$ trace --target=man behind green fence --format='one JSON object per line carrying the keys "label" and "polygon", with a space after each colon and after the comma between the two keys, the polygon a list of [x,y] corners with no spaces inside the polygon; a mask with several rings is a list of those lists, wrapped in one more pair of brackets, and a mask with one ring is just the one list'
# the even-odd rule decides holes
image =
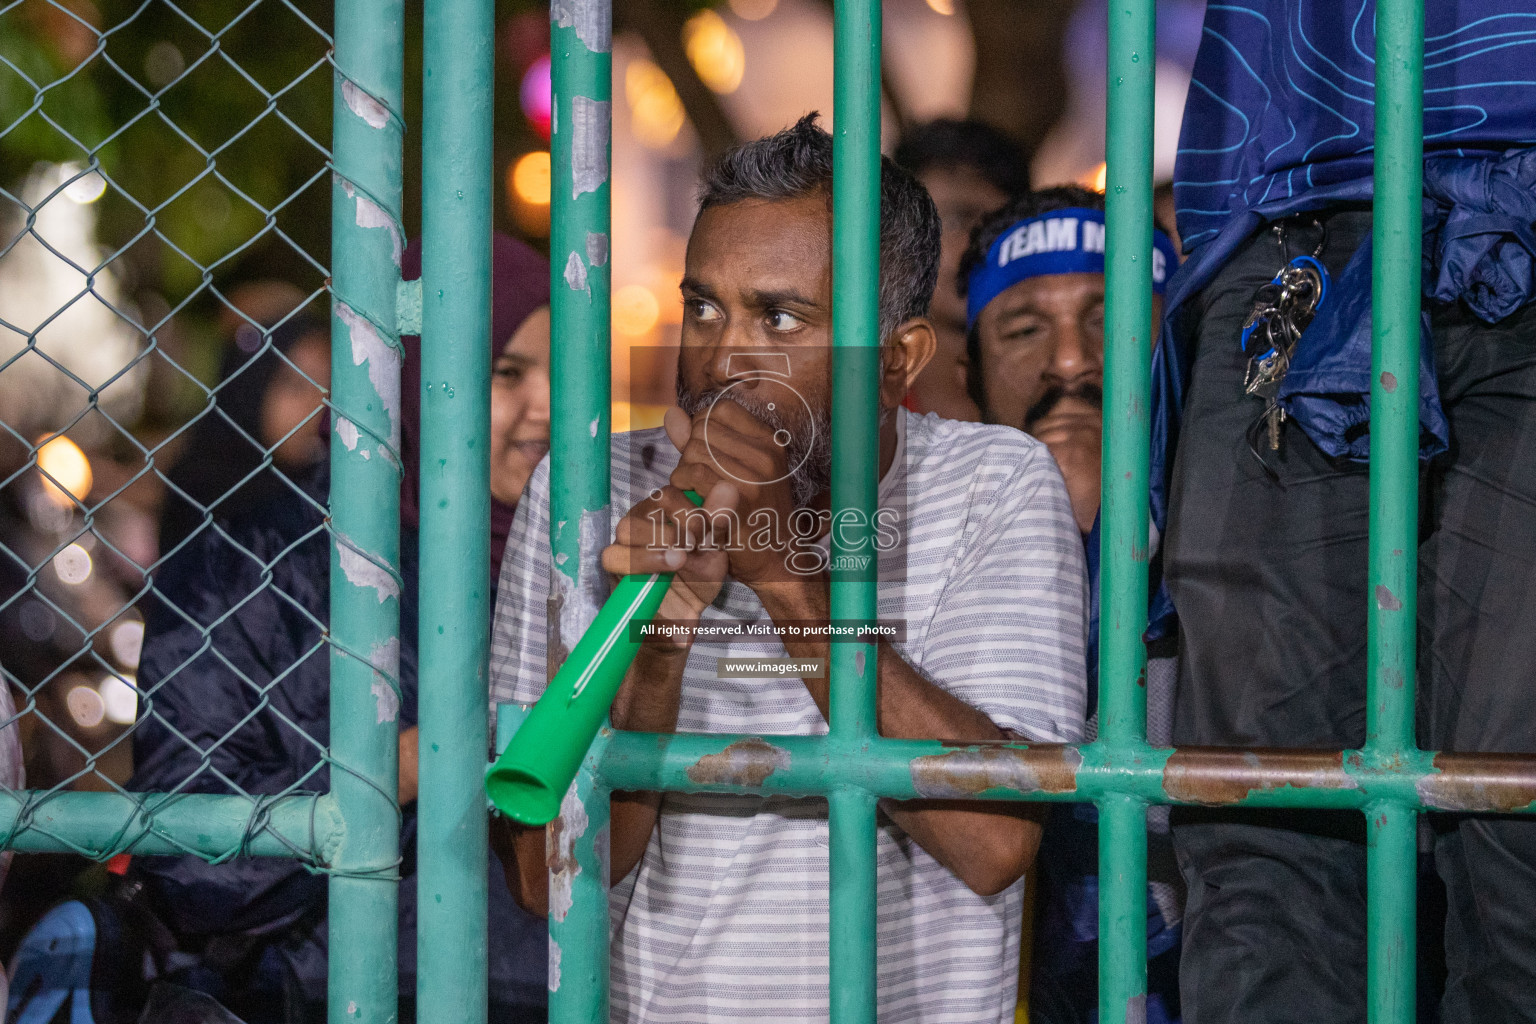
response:
{"label": "man behind green fence", "polygon": [[[1105,294],[1104,196],[1075,185],[1026,192],[980,221],[959,264],[961,293],[967,300],[966,382],[985,422],[1019,427],[1046,445],[1061,468],[1084,539],[1091,589],[1088,665],[1090,738],[1097,734],[1097,672],[1099,520],[1103,418]],[[1029,1011],[1032,1024],[1062,1024],[1093,1019],[1098,1007],[1098,810],[1093,804],[1054,804],[1049,814],[1035,872],[1037,913],[1030,978]],[[1182,892],[1168,834],[1168,807],[1149,808],[1146,1024],[1165,1024],[1179,1019],[1178,970]],[[1169,744],[1175,664],[1171,644],[1149,645],[1146,672],[1148,740],[1157,746]],[[1158,230],[1153,257],[1153,319],[1160,315],[1161,294],[1177,261],[1171,241]]]}
{"label": "man behind green fence", "polygon": [[[829,475],[832,139],[808,116],[792,128],[729,153],[706,174],[687,256],[678,396],[664,428],[614,437],[614,508],[627,510],[601,560],[608,573],[676,572],[659,617],[674,625],[772,625],[783,638],[745,633],[724,641],[652,638],[644,643],[612,711],[617,727],[641,731],[810,735],[826,733],[827,674],[750,678],[725,669],[724,658],[826,663],[828,643],[783,634],[829,620],[825,530]],[[1070,743],[1083,733],[1085,588],[1082,546],[1060,474],[1045,447],[1011,429],[912,415],[899,402],[935,347],[926,314],[938,269],[939,227],[932,200],[909,175],[887,160],[882,168],[880,317],[881,473],[880,618],[905,625],[903,638],[879,644],[879,725],[885,736],[983,742],[1011,737]],[[824,799],[622,792],[614,795],[611,824],[613,1018],[626,1021],[825,1020],[828,1014],[828,834]],[[879,1011],[882,1019],[934,1022],[1010,1021],[1014,1012],[1022,885],[1040,837],[1036,814],[1021,806],[885,801],[879,834]],[[498,701],[533,702],[546,686],[549,565],[548,462],[536,472],[509,539],[492,642],[493,694]],[[569,907],[569,889],[548,884],[543,831],[522,829],[501,846],[509,883],[525,904],[561,918]],[[705,494],[705,514],[698,514],[683,491]]]}

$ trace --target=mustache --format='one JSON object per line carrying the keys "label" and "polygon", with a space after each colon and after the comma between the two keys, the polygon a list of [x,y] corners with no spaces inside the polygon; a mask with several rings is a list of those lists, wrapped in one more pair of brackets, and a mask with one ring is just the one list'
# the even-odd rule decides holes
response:
{"label": "mustache", "polygon": [[1103,400],[1102,384],[1089,380],[1063,384],[1051,384],[1035,403],[1027,411],[1024,418],[1024,425],[1026,429],[1049,414],[1062,402],[1068,399],[1076,399],[1092,406],[1102,408]]}

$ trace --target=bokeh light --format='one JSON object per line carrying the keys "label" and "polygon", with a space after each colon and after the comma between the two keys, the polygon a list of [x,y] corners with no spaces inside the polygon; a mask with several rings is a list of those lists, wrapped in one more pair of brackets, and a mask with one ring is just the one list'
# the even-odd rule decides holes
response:
{"label": "bokeh light", "polygon": [[953,0],[927,0],[927,4],[933,11],[946,16],[953,15],[955,10]]}
{"label": "bokeh light", "polygon": [[89,460],[81,448],[68,438],[61,435],[53,438],[41,445],[37,453],[38,466],[43,475],[43,488],[50,500],[63,507],[72,507],[77,500],[83,501],[90,491],[93,483],[93,476]]}
{"label": "bokeh light", "polygon": [[114,724],[127,725],[132,724],[137,717],[138,693],[132,684],[133,677],[128,675],[125,679],[112,675],[106,675],[98,682],[97,691],[104,705],[105,717]]}
{"label": "bokeh light", "polygon": [[773,13],[777,7],[779,0],[730,0],[730,7],[733,13],[745,20],[753,21],[764,19]]}
{"label": "bokeh light", "polygon": [[745,71],[745,52],[740,38],[721,16],[712,10],[707,9],[687,20],[683,30],[683,39],[688,58],[702,81],[714,92],[724,94],[734,92],[740,85]]}
{"label": "bokeh light", "polygon": [[1107,178],[1107,164],[1101,162],[1093,172],[1084,178],[1082,184],[1086,187],[1090,188],[1097,192],[1102,193],[1106,192]]}
{"label": "bokeh light", "polygon": [[548,234],[550,227],[551,166],[548,151],[535,151],[523,155],[512,162],[507,169],[505,179],[508,207],[518,230],[528,237],[540,237]]}
{"label": "bokeh light", "polygon": [[132,670],[136,669],[140,660],[144,634],[144,623],[136,619],[125,619],[114,626],[109,635],[109,645],[115,660],[123,667]]}
{"label": "bokeh light", "polygon": [[630,62],[625,71],[625,95],[630,111],[631,127],[634,134],[641,143],[652,148],[664,148],[676,138],[684,123],[686,115],[680,99],[670,79],[658,66],[647,60],[637,59]]}
{"label": "bokeh light", "polygon": [[531,125],[546,138],[550,138],[553,110],[550,57],[546,54],[533,62],[524,75],[520,87],[520,107]]}
{"label": "bokeh light", "polygon": [[104,195],[106,188],[106,179],[99,173],[93,170],[82,174],[79,164],[63,164],[62,169],[63,174],[68,183],[64,188],[64,195],[74,202],[83,205],[95,202]]}
{"label": "bokeh light", "polygon": [[548,151],[536,151],[525,154],[515,161],[510,170],[512,191],[518,200],[531,205],[546,206],[550,203],[551,189],[551,159]]}
{"label": "bokeh light", "polygon": [[92,561],[88,552],[79,543],[72,543],[59,552],[52,560],[53,569],[61,582],[70,585],[78,585],[83,583],[90,577],[92,570]]}
{"label": "bokeh light", "polygon": [[84,728],[93,728],[100,725],[106,717],[106,705],[99,692],[88,685],[77,685],[70,689],[66,697],[66,705],[71,717],[76,724]]}
{"label": "bokeh light", "polygon": [[612,325],[617,332],[629,336],[642,336],[648,333],[656,326],[660,313],[659,302],[651,290],[641,285],[626,285],[614,291],[612,297]]}

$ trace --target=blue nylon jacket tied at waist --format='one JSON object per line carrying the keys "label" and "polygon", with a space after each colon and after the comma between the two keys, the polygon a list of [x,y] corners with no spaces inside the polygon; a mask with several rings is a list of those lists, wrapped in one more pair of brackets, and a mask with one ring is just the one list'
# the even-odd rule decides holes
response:
{"label": "blue nylon jacket tied at waist", "polygon": [[[1422,293],[1433,303],[1463,302],[1477,317],[1494,324],[1536,299],[1536,147],[1483,158],[1444,154],[1425,158]],[[1362,244],[1330,287],[1328,298],[1299,340],[1277,398],[1282,408],[1320,449],[1333,458],[1362,462],[1368,459],[1371,373],[1371,243]],[[1371,202],[1373,181],[1367,178],[1318,189],[1231,215],[1219,233],[1194,251],[1170,280],[1160,340],[1152,362],[1151,512],[1158,530],[1166,530],[1168,489],[1192,354],[1188,348],[1197,326],[1192,300],[1208,285],[1242,243],[1269,222],[1342,204]],[[1437,387],[1428,309],[1421,312],[1420,408],[1421,458],[1428,459],[1448,448],[1449,430]],[[1172,622],[1173,607],[1165,589],[1152,601],[1150,636],[1165,635]]]}

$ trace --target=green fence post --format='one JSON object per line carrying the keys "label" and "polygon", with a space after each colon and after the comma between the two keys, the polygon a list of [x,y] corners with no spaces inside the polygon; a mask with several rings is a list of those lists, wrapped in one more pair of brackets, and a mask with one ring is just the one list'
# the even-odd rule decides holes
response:
{"label": "green fence post", "polygon": [[[831,619],[873,622],[877,617],[876,558],[869,558],[863,571],[849,571],[847,555],[874,555],[873,524],[879,477],[878,394],[878,325],[879,260],[870,257],[878,251],[880,219],[881,7],[879,0],[837,0],[834,13],[834,254],[832,452],[832,508],[835,521],[841,523],[850,509],[857,515],[855,528],[832,530]],[[839,788],[829,793],[830,961],[831,1021],[835,1024],[873,1024],[876,1016],[876,832],[874,796],[861,789]],[[831,643],[829,655],[830,733],[840,757],[860,757],[877,733],[877,646],[863,643]]]}
{"label": "green fence post", "polygon": [[[1148,492],[1150,359],[1155,337],[1152,310],[1152,132],[1154,115],[1155,7],[1152,0],[1116,0],[1109,8],[1106,134],[1106,337],[1102,489],[1099,743],[1111,760],[1133,760],[1145,747],[1145,651],[1141,640],[1146,624],[1149,522]],[[1146,967],[1145,911],[1146,873],[1145,801],[1118,794],[1100,802],[1100,1020],[1107,1022],[1141,1022],[1145,1015]]]}
{"label": "green fence post", "polygon": [[608,851],[610,791],[597,781],[592,768],[604,745],[601,733],[562,803],[560,818],[549,826],[554,841],[549,902],[549,963],[550,1019],[553,1024],[606,1024],[609,1020],[609,972]]}
{"label": "green fence post", "polygon": [[[606,592],[606,577],[597,568],[597,557],[610,535],[610,268],[611,0],[563,0],[550,4],[553,101],[551,239],[552,374],[551,449],[551,545],[555,560],[551,579],[550,631],[556,663],[563,660],[594,618]],[[551,873],[550,954],[550,1019],[553,1024],[605,1024],[608,1018],[607,792],[584,769],[562,804],[562,815],[549,826],[571,847],[569,871]]]}
{"label": "green fence post", "polygon": [[332,858],[329,885],[329,1010],[330,1024],[388,1024],[397,1014],[397,926],[399,839],[398,783],[399,639],[400,348],[395,323],[401,247],[403,4],[400,0],[340,0],[336,3],[334,118],[331,514],[334,541],[330,577],[330,749],[332,798],[345,826]]}
{"label": "green fence post", "polygon": [[443,1024],[484,1024],[487,1012],[487,816],[481,788],[487,753],[489,602],[489,347],[507,339],[490,339],[490,257],[494,11],[492,0],[427,0],[424,17],[421,413],[420,537],[419,611],[418,1006]]}
{"label": "green fence post", "polygon": [[[1423,0],[1380,0],[1376,16],[1376,115],[1374,167],[1372,377],[1370,449],[1370,518],[1368,632],[1367,763],[1394,762],[1414,751],[1418,499],[1420,292],[1423,97]],[[1405,804],[1381,802],[1368,808],[1368,884],[1369,1018],[1372,1024],[1408,1024],[1415,1019],[1417,812]]]}

